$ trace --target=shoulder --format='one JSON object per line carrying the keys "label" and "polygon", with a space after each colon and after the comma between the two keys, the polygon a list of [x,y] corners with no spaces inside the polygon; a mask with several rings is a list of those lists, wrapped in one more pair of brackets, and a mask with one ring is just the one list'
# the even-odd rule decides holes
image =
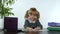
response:
{"label": "shoulder", "polygon": [[36,22],[39,22],[39,20],[36,20]]}
{"label": "shoulder", "polygon": [[24,20],[27,21],[29,20]]}
{"label": "shoulder", "polygon": [[40,21],[38,20],[36,20],[36,23],[40,23]]}
{"label": "shoulder", "polygon": [[25,22],[29,23],[28,19],[25,19]]}

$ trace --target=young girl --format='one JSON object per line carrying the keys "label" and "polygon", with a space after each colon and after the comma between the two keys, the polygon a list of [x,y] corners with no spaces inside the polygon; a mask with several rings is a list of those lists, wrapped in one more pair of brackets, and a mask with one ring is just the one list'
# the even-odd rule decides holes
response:
{"label": "young girl", "polygon": [[39,21],[40,15],[38,11],[37,12],[36,8],[31,8],[28,10],[27,11],[25,15],[25,20],[24,29],[25,27],[27,31],[38,31],[42,29],[42,26]]}

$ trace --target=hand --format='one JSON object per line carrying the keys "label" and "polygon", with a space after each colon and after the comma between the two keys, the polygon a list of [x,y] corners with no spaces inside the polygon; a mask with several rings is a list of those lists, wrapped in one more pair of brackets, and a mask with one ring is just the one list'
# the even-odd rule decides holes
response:
{"label": "hand", "polygon": [[33,29],[29,27],[25,28],[28,30],[26,31],[32,31]]}
{"label": "hand", "polygon": [[34,28],[40,30],[40,27],[36,27],[38,28]]}
{"label": "hand", "polygon": [[33,30],[35,31],[39,31],[40,29],[40,27],[38,27]]}

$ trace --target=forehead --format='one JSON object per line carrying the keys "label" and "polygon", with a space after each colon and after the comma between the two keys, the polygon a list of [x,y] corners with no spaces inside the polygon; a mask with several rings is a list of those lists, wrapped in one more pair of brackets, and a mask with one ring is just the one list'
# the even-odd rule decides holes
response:
{"label": "forehead", "polygon": [[38,14],[38,12],[36,11],[28,11],[28,14]]}

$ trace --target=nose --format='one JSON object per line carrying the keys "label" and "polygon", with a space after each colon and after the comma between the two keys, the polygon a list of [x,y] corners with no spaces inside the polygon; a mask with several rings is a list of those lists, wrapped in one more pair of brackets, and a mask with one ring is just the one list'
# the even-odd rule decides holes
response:
{"label": "nose", "polygon": [[31,17],[33,18],[35,16],[32,15]]}

